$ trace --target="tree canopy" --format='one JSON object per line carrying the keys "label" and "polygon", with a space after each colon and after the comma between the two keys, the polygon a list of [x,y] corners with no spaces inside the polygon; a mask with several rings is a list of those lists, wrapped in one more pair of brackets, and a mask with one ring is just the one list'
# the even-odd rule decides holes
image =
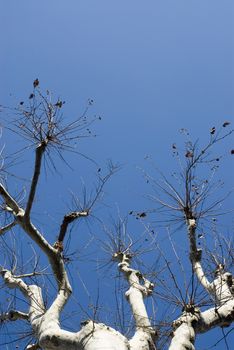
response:
{"label": "tree canopy", "polygon": [[[1,273],[2,279],[1,300],[1,343],[5,348],[24,345],[27,349],[75,349],[92,350],[97,348],[142,350],[161,349],[194,349],[194,341],[200,334],[221,327],[224,343],[228,341],[229,327],[234,320],[233,255],[233,245],[228,229],[228,211],[223,204],[232,192],[226,191],[223,183],[217,175],[222,161],[233,156],[234,151],[228,144],[225,152],[220,147],[233,133],[230,121],[224,121],[218,126],[212,126],[207,132],[208,141],[202,146],[199,139],[193,141],[187,129],[181,129],[182,144],[172,141],[171,150],[175,163],[172,174],[165,174],[147,157],[152,169],[141,169],[142,180],[148,188],[143,207],[133,208],[123,215],[112,207],[114,202],[106,199],[106,189],[120,167],[109,160],[104,170],[99,161],[80,151],[79,145],[87,138],[95,137],[92,128],[95,121],[101,121],[100,117],[90,117],[89,110],[94,101],[89,100],[83,114],[74,120],[67,119],[63,112],[65,101],[59,98],[55,100],[50,91],[42,92],[39,80],[35,78],[32,92],[14,108],[3,108],[3,134],[10,132],[15,136],[9,138],[13,152],[6,155],[3,143],[1,154],[1,183],[0,187],[1,203]],[[68,152],[76,159],[77,167],[72,173],[78,189],[70,189],[70,202],[64,206],[64,194],[67,190],[66,177],[71,170]],[[87,174],[86,181],[79,181],[82,160],[95,170],[95,179],[90,182]],[[62,212],[57,202],[60,194]],[[59,184],[55,179],[56,175],[61,177]],[[60,170],[56,163],[61,159]],[[16,143],[17,138],[21,138],[21,143]],[[113,216],[108,218],[108,210]]]}

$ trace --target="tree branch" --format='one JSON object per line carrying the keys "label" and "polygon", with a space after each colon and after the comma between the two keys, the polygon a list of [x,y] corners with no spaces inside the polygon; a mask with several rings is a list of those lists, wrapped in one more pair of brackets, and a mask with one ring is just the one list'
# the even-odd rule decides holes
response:
{"label": "tree branch", "polygon": [[232,275],[229,273],[224,271],[224,266],[220,264],[217,268],[216,273],[216,278],[211,282],[209,282],[203,270],[201,263],[201,256],[202,250],[197,249],[196,238],[196,223],[195,219],[187,219],[188,228],[190,245],[190,258],[192,265],[194,271],[199,281],[207,291],[207,292],[215,297],[215,303],[220,305],[233,298],[233,293],[231,289],[232,283]]}
{"label": "tree branch", "polygon": [[37,244],[47,256],[49,260],[55,276],[59,289],[64,289],[70,294],[72,290],[69,282],[67,274],[65,268],[62,256],[56,249],[52,247],[35,227],[30,221],[22,221],[22,226],[24,229],[28,234]]}
{"label": "tree branch", "polygon": [[63,241],[67,231],[68,225],[79,218],[83,217],[87,217],[89,214],[89,210],[86,210],[82,211],[75,211],[65,215],[62,223],[60,227],[60,230],[57,242],[54,244],[54,248],[55,248],[61,251],[63,250]]}
{"label": "tree branch", "polygon": [[152,294],[154,286],[152,283],[142,276],[142,274],[137,270],[130,268],[130,262],[131,258],[129,254],[121,253],[115,253],[113,258],[120,261],[118,265],[119,269],[125,276],[128,282],[130,287],[125,294],[128,301],[132,309],[133,316],[135,320],[136,329],[136,333],[130,341],[130,345],[132,350],[138,349],[140,343],[142,347],[144,342],[146,349],[150,349],[150,347],[154,346],[155,330],[152,328],[144,302],[144,298]]}
{"label": "tree branch", "polygon": [[208,280],[203,270],[201,263],[202,250],[201,249],[197,249],[196,236],[196,220],[192,218],[187,218],[187,222],[189,238],[190,246],[190,260],[194,271],[199,281],[207,291],[209,293],[213,293],[213,287],[211,283]]}
{"label": "tree branch", "polygon": [[49,243],[31,222],[29,218],[25,217],[23,208],[22,210],[17,203],[6,190],[3,185],[0,184],[0,195],[2,195],[6,202],[6,203],[10,208],[17,221],[23,229],[38,246],[46,255],[50,263],[56,279],[56,281],[60,289],[66,290],[67,295],[71,293],[71,288],[65,268],[63,260],[61,254],[56,249],[52,247]]}
{"label": "tree branch", "polygon": [[47,144],[46,141],[42,142],[41,142],[39,146],[36,149],[36,153],[34,169],[33,179],[32,179],[30,191],[26,208],[25,212],[25,216],[28,217],[29,217],[30,213],[34,200],[37,186],[40,174],[41,164],[42,158],[46,148],[46,146]]}
{"label": "tree branch", "polygon": [[0,194],[4,199],[6,203],[7,207],[6,209],[9,211],[10,211],[16,216],[20,216],[24,215],[24,211],[13,198],[7,191],[3,185],[1,183],[0,185]]}
{"label": "tree branch", "polygon": [[21,279],[19,279],[15,278],[9,270],[5,269],[2,267],[0,267],[0,273],[6,284],[9,288],[18,288],[27,298],[28,296],[28,287],[26,283]]}
{"label": "tree branch", "polygon": [[18,222],[14,221],[4,227],[0,228],[0,236],[4,234],[16,225],[17,223]]}
{"label": "tree branch", "polygon": [[40,287],[35,285],[27,285],[23,280],[19,278],[15,278],[15,277],[9,270],[2,268],[0,268],[0,273],[6,285],[10,288],[16,288],[20,290],[27,299],[28,299],[30,303],[29,314],[29,320],[32,325],[32,326],[35,330],[38,326],[38,318],[42,316],[45,312],[44,302],[43,301]]}
{"label": "tree branch", "polygon": [[169,345],[169,350],[195,350],[194,346],[195,336],[194,323],[198,321],[200,316],[200,312],[198,309],[194,308],[192,312],[185,310],[181,316],[175,321],[173,322],[173,326],[174,330],[173,335],[170,346]]}
{"label": "tree branch", "polygon": [[205,311],[201,312],[201,316],[199,320],[196,324],[195,327],[195,331],[198,333],[204,333],[210,330],[215,327],[227,327],[231,325],[234,321],[234,297],[233,299],[226,302],[226,303],[219,307],[215,307]]}
{"label": "tree branch", "polygon": [[5,321],[9,321],[24,320],[29,320],[29,315],[30,314],[15,310],[10,310],[9,312],[1,314],[0,317],[0,323]]}
{"label": "tree branch", "polygon": [[229,327],[234,320],[234,298],[227,300],[222,306],[211,308],[208,310],[201,312],[196,307],[190,308],[190,311],[186,310],[184,312],[177,320],[173,322],[174,331],[172,340],[170,345],[169,350],[194,350],[194,345],[195,337],[197,333],[204,333],[210,330],[215,327]]}

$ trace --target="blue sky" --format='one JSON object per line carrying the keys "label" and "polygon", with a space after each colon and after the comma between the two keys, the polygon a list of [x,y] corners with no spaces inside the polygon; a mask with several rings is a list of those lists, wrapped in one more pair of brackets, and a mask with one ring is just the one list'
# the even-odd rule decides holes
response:
{"label": "blue sky", "polygon": [[[188,0],[155,0],[143,1],[81,0],[19,1],[0,2],[0,38],[1,42],[0,65],[0,96],[2,104],[11,106],[26,98],[32,89],[32,83],[35,78],[39,78],[42,90],[49,89],[57,96],[61,96],[66,102],[64,114],[68,121],[82,113],[89,98],[95,100],[89,115],[100,115],[103,119],[93,127],[99,137],[82,142],[79,151],[98,161],[102,168],[105,160],[110,158],[123,164],[123,168],[107,186],[107,201],[124,215],[130,210],[147,206],[142,197],[145,191],[141,173],[137,168],[145,168],[144,158],[149,155],[164,173],[170,172],[173,168],[170,152],[171,144],[181,138],[178,132],[179,128],[187,128],[193,137],[203,140],[208,139],[210,127],[221,125],[224,120],[234,121],[233,84],[234,73],[233,68],[233,5],[231,0]],[[43,197],[53,204],[54,212],[43,216],[44,224],[52,228],[54,222],[58,223],[69,200],[69,190],[75,191],[79,186],[80,178],[85,178],[89,185],[93,183],[92,175],[97,170],[83,159],[74,159],[67,155],[74,171],[64,168],[62,163],[57,164],[62,175],[56,179],[55,187],[41,192]],[[224,170],[221,174],[229,188],[234,185],[230,175],[233,170],[233,164],[227,156],[224,160]],[[29,176],[31,168],[27,155],[25,162],[16,169],[20,175]],[[12,151],[13,147],[11,136],[8,136],[7,151]],[[51,181],[52,175],[42,178],[42,183]],[[44,208],[40,197],[37,208]],[[226,149],[233,147],[230,140]],[[64,188],[58,193],[57,187]],[[99,213],[106,208],[100,207]]]}

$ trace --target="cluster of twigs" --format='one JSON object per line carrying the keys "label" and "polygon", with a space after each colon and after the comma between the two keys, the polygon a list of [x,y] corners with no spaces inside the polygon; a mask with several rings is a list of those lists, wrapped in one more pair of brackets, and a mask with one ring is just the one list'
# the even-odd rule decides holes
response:
{"label": "cluster of twigs", "polygon": [[[174,142],[172,145],[173,156],[177,159],[179,166],[179,171],[172,174],[174,181],[169,180],[161,171],[158,171],[161,177],[160,181],[145,173],[146,181],[152,183],[154,193],[148,197],[159,205],[156,209],[157,213],[171,211],[172,221],[184,220],[184,218],[193,218],[197,220],[210,216],[215,217],[216,211],[224,200],[230,194],[222,195],[220,199],[215,196],[212,202],[212,196],[223,184],[223,182],[214,180],[214,176],[218,169],[222,156],[213,156],[211,149],[217,144],[232,134],[234,130],[225,130],[230,126],[230,122],[225,121],[217,131],[215,127],[211,127],[209,141],[204,147],[200,148],[198,139],[194,143],[190,140],[185,143],[185,149],[181,151]],[[203,165],[208,166],[208,174],[201,169]],[[190,134],[184,129],[181,130],[187,136]],[[233,154],[232,148],[229,155]]]}

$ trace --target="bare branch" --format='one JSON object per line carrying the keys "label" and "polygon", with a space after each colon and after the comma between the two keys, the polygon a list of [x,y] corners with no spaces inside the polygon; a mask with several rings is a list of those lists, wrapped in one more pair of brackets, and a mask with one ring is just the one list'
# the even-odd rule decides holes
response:
{"label": "bare branch", "polygon": [[86,210],[82,211],[70,212],[70,213],[65,215],[62,223],[60,229],[60,231],[57,242],[54,244],[54,248],[60,250],[58,251],[62,251],[63,249],[63,241],[69,224],[78,219],[79,218],[87,217],[89,214],[89,210]]}
{"label": "bare branch", "polygon": [[6,284],[9,288],[17,288],[27,297],[29,297],[28,291],[28,287],[26,283],[21,279],[16,279],[9,270],[0,267],[0,273]]}
{"label": "bare branch", "polygon": [[169,350],[193,350],[195,349],[193,345],[195,340],[195,336],[194,323],[198,322],[198,321],[200,317],[200,312],[198,309],[194,308],[190,310],[185,310],[179,318],[173,322],[173,329],[174,327],[173,335],[171,343],[169,347]]}
{"label": "bare branch", "polygon": [[42,143],[36,148],[36,153],[34,169],[33,179],[32,179],[30,191],[26,208],[25,212],[25,216],[28,217],[29,217],[30,213],[33,203],[35,195],[38,182],[40,174],[41,164],[42,158],[46,148],[46,141]]}
{"label": "bare branch", "polygon": [[[208,292],[209,293],[213,293],[213,287],[211,283],[208,280],[204,272],[200,261],[201,261],[202,252],[201,249],[197,249],[196,236],[196,220],[191,218],[187,217],[188,232],[190,245],[190,260],[194,271],[199,281]],[[189,212],[187,216],[190,216]]]}
{"label": "bare branch", "polygon": [[144,277],[139,271],[131,268],[130,265],[131,256],[128,253],[116,252],[113,257],[116,260],[121,261],[118,265],[119,269],[125,276],[130,286],[128,290],[125,294],[126,297],[129,302],[132,309],[133,316],[135,320],[136,328],[136,332],[135,336],[131,340],[133,348],[135,343],[139,345],[138,341],[141,333],[143,333],[148,336],[143,337],[144,341],[146,341],[146,344],[154,344],[155,334],[155,330],[152,328],[143,299],[148,296],[152,294],[154,286],[151,282]]}
{"label": "bare branch", "polygon": [[29,301],[30,303],[29,316],[29,320],[31,323],[33,327],[37,327],[38,325],[38,317],[41,317],[45,312],[44,302],[43,301],[40,287],[35,285],[27,285],[23,280],[19,278],[15,278],[13,274],[8,270],[3,268],[0,268],[0,273],[4,281],[9,288],[16,288],[20,290],[23,294]]}
{"label": "bare branch", "polygon": [[71,291],[71,287],[69,283],[62,258],[59,252],[51,246],[48,242],[43,236],[31,222],[28,218],[25,218],[24,211],[10,195],[6,190],[3,185],[0,184],[0,193],[5,200],[7,205],[12,211],[15,216],[16,220],[27,234],[31,237],[47,256],[49,260],[55,275],[59,288],[66,288]]}
{"label": "bare branch", "polygon": [[64,288],[71,293],[71,288],[66,271],[65,269],[63,260],[61,254],[54,248],[48,243],[42,235],[31,222],[26,221],[22,221],[22,224],[21,224],[24,229],[29,235],[38,245],[47,256],[49,260],[56,278],[56,282],[58,283],[59,289],[64,289]]}
{"label": "bare branch", "polygon": [[196,274],[199,281],[207,291],[207,292],[215,297],[215,303],[218,305],[222,305],[226,302],[233,299],[232,283],[232,275],[229,273],[224,271],[224,266],[221,264],[218,265],[216,271],[216,278],[210,283],[207,278],[203,270],[201,263],[201,257],[202,251],[197,249],[196,240],[196,223],[195,219],[187,219],[189,236],[190,246],[190,259],[193,269]]}
{"label": "bare branch", "polygon": [[4,199],[6,203],[7,207],[6,208],[7,210],[12,212],[14,215],[18,216],[22,216],[24,215],[24,211],[13,198],[7,191],[4,186],[0,183],[0,194]]}
{"label": "bare branch", "polygon": [[[53,247],[59,251],[63,251],[63,243],[69,224],[80,218],[84,218],[89,216],[91,211],[93,207],[103,194],[103,189],[105,185],[113,174],[118,170],[118,166],[114,165],[113,165],[111,161],[109,161],[108,166],[108,172],[104,177],[98,176],[98,183],[95,189],[94,194],[92,192],[90,196],[91,198],[87,200],[86,195],[86,190],[84,187],[84,203],[82,204],[77,205],[79,208],[79,210],[73,211],[69,213],[64,216],[63,221],[60,227],[60,231],[58,236],[58,240],[55,243]],[[101,169],[97,170],[101,172]],[[77,202],[76,200],[75,198],[75,202]]]}
{"label": "bare branch", "polygon": [[15,226],[17,223],[18,222],[14,221],[4,227],[0,228],[0,236],[4,234]]}
{"label": "bare branch", "polygon": [[215,327],[228,327],[234,320],[234,298],[227,301],[222,305],[218,307],[212,308],[202,312],[194,306],[188,305],[183,313],[177,320],[173,322],[173,327],[174,329],[173,336],[169,350],[175,350],[179,349],[183,350],[190,349],[194,349],[193,345],[195,340],[195,335],[198,333],[204,333],[210,330]]}
{"label": "bare branch", "polygon": [[10,310],[10,311],[6,313],[0,314],[0,323],[6,321],[10,321],[25,320],[29,321],[29,315],[30,314],[15,310]]}
{"label": "bare branch", "polygon": [[201,315],[198,323],[196,323],[195,328],[196,332],[199,333],[204,333],[210,330],[215,327],[227,327],[231,325],[234,321],[234,299],[227,301],[224,305],[217,307],[211,308],[205,311],[201,312]]}

